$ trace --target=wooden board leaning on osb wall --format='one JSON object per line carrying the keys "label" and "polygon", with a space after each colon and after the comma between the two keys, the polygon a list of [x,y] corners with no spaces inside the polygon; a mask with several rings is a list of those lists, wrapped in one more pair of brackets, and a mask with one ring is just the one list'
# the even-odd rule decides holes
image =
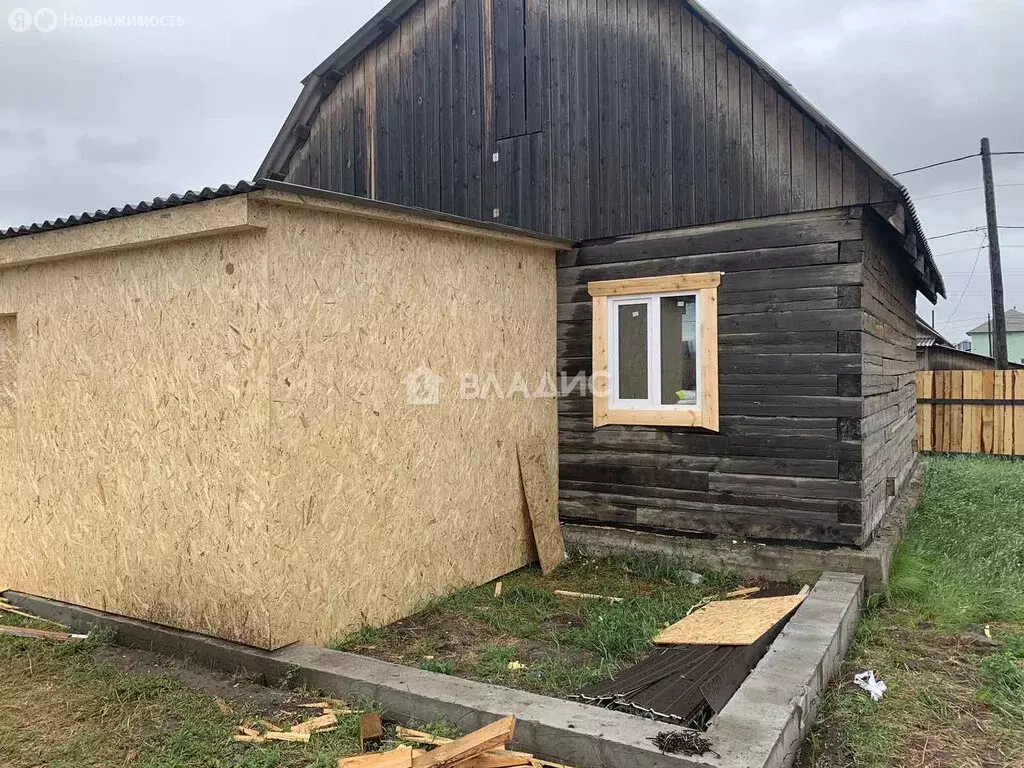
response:
{"label": "wooden board leaning on osb wall", "polygon": [[[276,642],[267,605],[266,449],[269,439],[266,287],[263,244],[258,234],[241,234],[128,249],[120,252],[12,268],[0,272],[0,316],[17,314],[17,425],[0,456],[0,580],[3,587],[264,646]],[[145,229],[146,215],[106,224]],[[89,225],[55,234],[88,240]],[[24,248],[19,238],[2,245]]]}
{"label": "wooden board leaning on osb wall", "polygon": [[[543,376],[555,374],[555,279],[553,250],[412,225],[302,209],[265,206],[259,216],[267,222],[271,295],[270,363],[272,372],[271,509],[280,599],[272,612],[283,631],[323,643],[365,623],[382,624],[410,614],[431,597],[496,578],[529,562],[532,550],[516,455],[516,443],[530,435],[542,436],[548,444],[552,478],[556,477],[557,405],[552,398],[460,398],[460,375],[493,376],[506,389],[520,374],[533,390]],[[406,377],[425,366],[440,377],[437,405],[409,404]]]}
{"label": "wooden board leaning on osb wall", "polygon": [[[246,221],[253,230],[6,270],[0,284],[0,315],[18,313],[17,428],[3,457],[13,467],[0,484],[0,581],[11,588],[265,647],[301,640],[326,641],[361,624],[396,620],[435,595],[488,580],[525,564],[531,552],[516,459],[516,442],[531,434],[548,440],[553,478],[557,445],[555,400],[525,398],[458,399],[458,378],[462,373],[493,374],[506,387],[517,372],[531,383],[555,369],[554,255],[551,249],[421,226],[402,217],[391,222],[353,214],[257,204],[251,195]],[[438,406],[409,406],[404,377],[423,363],[443,376]],[[148,214],[110,223],[144,230]]]}

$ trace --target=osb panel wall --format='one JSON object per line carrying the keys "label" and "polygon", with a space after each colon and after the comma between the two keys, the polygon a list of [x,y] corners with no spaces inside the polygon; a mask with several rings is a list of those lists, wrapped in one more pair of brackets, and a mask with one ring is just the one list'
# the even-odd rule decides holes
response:
{"label": "osb panel wall", "polygon": [[[553,473],[557,447],[556,401],[549,398],[460,398],[459,376],[472,372],[508,388],[520,373],[532,391],[543,376],[555,373],[555,284],[553,251],[470,235],[262,203],[258,219],[267,219],[271,300],[271,522],[279,598],[273,611],[281,632],[323,642],[363,623],[383,623],[406,615],[429,598],[465,585],[481,583],[528,563],[531,553],[516,457],[516,442],[533,433],[549,440]],[[406,375],[423,365],[440,375],[439,404],[418,406],[407,403]]]}
{"label": "osb panel wall", "polygon": [[[0,444],[5,493],[0,513],[0,586],[261,645],[276,644],[265,598],[272,587],[265,569],[268,557],[266,448],[269,441],[266,276],[262,235],[240,234],[0,270],[0,314],[17,312],[17,436]],[[0,363],[0,378],[10,375],[9,363]]]}

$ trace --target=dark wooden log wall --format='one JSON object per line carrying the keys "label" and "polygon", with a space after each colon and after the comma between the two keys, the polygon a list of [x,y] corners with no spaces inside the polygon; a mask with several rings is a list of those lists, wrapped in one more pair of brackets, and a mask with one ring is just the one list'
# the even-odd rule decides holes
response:
{"label": "dark wooden log wall", "polygon": [[[865,410],[882,402],[877,397],[861,400],[864,386],[878,387],[892,375],[863,331],[867,309],[861,307],[864,251],[862,209],[854,208],[721,225],[588,244],[562,257],[558,269],[558,348],[560,368],[571,378],[579,371],[591,372],[592,306],[587,291],[588,281],[723,270],[719,294],[721,429],[717,434],[682,428],[592,427],[592,398],[578,394],[560,402],[560,510],[563,520],[683,533],[721,534],[767,539],[856,544],[865,538],[863,464],[870,461],[872,483],[889,469],[877,467],[862,443],[862,432],[874,439],[882,420],[902,436],[903,400],[879,419]],[[902,298],[914,288],[910,282],[891,290]],[[862,376],[865,365],[879,367],[873,378]],[[911,312],[908,336],[913,351],[915,334]]]}
{"label": "dark wooden log wall", "polygon": [[309,128],[308,140],[292,160],[287,181],[539,230],[577,240],[870,202],[899,200],[899,193],[777,88],[769,76],[679,0],[421,0],[342,74]]}
{"label": "dark wooden log wall", "polygon": [[863,523],[865,541],[869,538],[908,480],[916,457],[916,288],[911,271],[891,230],[877,217],[870,213],[865,216],[863,247],[863,273],[862,302],[864,317],[863,352],[863,417],[861,428],[863,459]]}

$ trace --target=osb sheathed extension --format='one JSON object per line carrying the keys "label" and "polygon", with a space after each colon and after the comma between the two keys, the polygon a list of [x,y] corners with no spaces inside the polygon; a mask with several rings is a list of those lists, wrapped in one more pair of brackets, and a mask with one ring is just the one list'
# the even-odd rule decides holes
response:
{"label": "osb sheathed extension", "polygon": [[[555,369],[555,281],[552,249],[463,227],[277,204],[253,194],[0,242],[0,260],[36,262],[0,271],[0,317],[17,313],[16,426],[0,432],[0,586],[271,648],[299,639],[326,641],[361,624],[399,618],[433,595],[493,578],[526,563],[529,552],[515,444],[529,434],[547,439],[553,474],[557,440],[555,400],[518,397],[461,399],[458,381],[462,373],[493,374],[506,388],[518,372],[532,384]],[[438,406],[409,406],[404,377],[423,364],[442,376]]]}

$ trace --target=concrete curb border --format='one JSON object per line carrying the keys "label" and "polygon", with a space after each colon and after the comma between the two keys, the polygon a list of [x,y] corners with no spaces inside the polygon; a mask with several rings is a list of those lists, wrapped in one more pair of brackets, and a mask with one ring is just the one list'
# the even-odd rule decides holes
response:
{"label": "concrete curb border", "polygon": [[341,696],[366,695],[384,704],[390,716],[400,721],[448,719],[466,730],[478,728],[512,712],[518,717],[514,748],[583,768],[756,768],[788,765],[814,717],[823,688],[841,660],[858,621],[863,591],[863,577],[828,573],[817,584],[750,677],[744,683],[707,734],[721,758],[664,755],[657,751],[649,739],[673,727],[627,714],[410,668],[300,643],[272,652],[12,591],[3,595],[18,607],[84,632],[95,627],[115,629],[119,644],[186,658],[226,671],[261,675],[270,684],[289,679]]}

